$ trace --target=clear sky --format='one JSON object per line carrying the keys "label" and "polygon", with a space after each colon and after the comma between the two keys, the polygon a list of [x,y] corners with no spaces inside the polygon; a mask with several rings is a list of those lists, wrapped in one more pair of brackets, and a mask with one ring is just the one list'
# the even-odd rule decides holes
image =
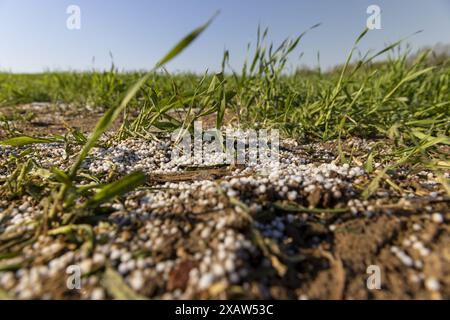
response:
{"label": "clear sky", "polygon": [[[294,36],[320,21],[323,25],[308,33],[296,54],[305,53],[299,64],[317,66],[317,52],[320,51],[321,67],[325,68],[343,62],[356,37],[364,29],[368,15],[365,11],[370,4],[377,4],[381,9],[381,30],[371,30],[358,48],[363,51],[382,48],[384,44],[392,42],[423,29],[422,33],[414,36],[407,41],[415,47],[430,46],[439,42],[450,43],[450,0],[316,0],[312,1],[294,0],[132,0],[0,0],[0,69],[4,71],[23,72],[37,72],[45,70],[86,70],[94,67],[100,69],[107,68],[111,65],[110,51],[113,55],[115,65],[122,70],[148,69],[185,34],[205,21],[219,9],[221,13],[210,27],[194,44],[168,65],[168,69],[174,71],[194,71],[217,70],[220,66],[224,48],[230,49],[230,62],[236,69],[243,64],[248,41],[255,42],[258,23],[270,27],[270,37],[276,44],[288,36]],[[66,27],[67,7],[72,4],[81,7],[81,30],[70,30]]]}

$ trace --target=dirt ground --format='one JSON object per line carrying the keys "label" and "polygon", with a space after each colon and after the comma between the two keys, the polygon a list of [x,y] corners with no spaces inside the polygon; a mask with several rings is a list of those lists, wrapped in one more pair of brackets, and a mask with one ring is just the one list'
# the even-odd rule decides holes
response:
{"label": "dirt ground", "polygon": [[[102,114],[100,111],[92,111],[75,109],[64,105],[52,105],[45,103],[34,103],[9,107],[4,107],[0,109],[0,113],[13,123],[13,126],[17,131],[30,136],[38,136],[56,134],[62,135],[66,133],[68,127],[76,129],[82,132],[88,132],[94,128],[96,123]],[[7,133],[5,128],[0,128],[0,138],[4,138]]]}
{"label": "dirt ground", "polygon": [[[286,232],[303,254],[303,258],[295,261],[286,262],[287,270],[284,276],[270,281],[269,292],[262,293],[258,288],[261,279],[249,280],[250,288],[245,294],[232,288],[215,296],[219,298],[264,298],[287,299],[303,297],[310,299],[450,299],[450,209],[448,196],[430,196],[436,189],[429,188],[424,177],[422,182],[414,177],[400,176],[394,181],[403,188],[410,188],[423,196],[405,204],[404,199],[394,198],[380,204],[368,202],[376,208],[365,215],[355,215],[350,212],[340,214],[316,213],[302,213],[309,216],[303,223],[286,226]],[[40,105],[25,105],[14,108],[5,108],[0,111],[12,120],[15,130],[33,136],[44,136],[48,134],[64,134],[67,126],[89,133],[102,113],[91,111],[75,112],[59,107],[44,108]],[[381,289],[367,289],[368,268],[372,265],[379,266],[381,273]],[[307,199],[307,203],[325,207],[327,200],[325,194],[318,194],[316,199]],[[334,157],[337,156],[336,144],[324,143],[321,147]],[[412,260],[399,259],[399,251],[406,253]],[[8,134],[4,127],[0,132],[0,139],[5,138]],[[439,212],[443,220],[433,219],[433,214]],[[24,119],[30,117],[31,121],[13,121],[19,118]],[[311,155],[311,151],[304,149],[305,156]],[[420,247],[428,248],[425,252]]]}

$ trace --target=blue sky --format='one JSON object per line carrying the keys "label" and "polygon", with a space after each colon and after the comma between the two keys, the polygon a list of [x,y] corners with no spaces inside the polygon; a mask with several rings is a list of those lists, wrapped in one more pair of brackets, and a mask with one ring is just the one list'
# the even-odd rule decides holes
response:
{"label": "blue sky", "polygon": [[[308,33],[295,56],[304,51],[301,61],[291,61],[291,65],[297,63],[317,67],[317,52],[320,51],[321,67],[325,68],[343,62],[356,37],[364,29],[367,17],[366,8],[372,4],[380,5],[382,30],[371,30],[358,48],[362,51],[380,49],[385,45],[423,29],[422,33],[414,36],[407,41],[415,47],[428,46],[438,43],[450,43],[450,0],[392,0],[388,1],[374,0],[316,0],[312,1],[292,0],[146,0],[69,0],[0,0],[0,69],[4,71],[21,72],[37,72],[45,70],[79,70],[108,68],[111,64],[110,51],[113,55],[115,65],[122,70],[147,69],[152,67],[159,58],[188,32],[208,19],[218,9],[221,13],[210,27],[194,44],[168,65],[170,71],[192,71],[217,70],[220,66],[223,50],[228,48],[232,66],[239,69],[245,59],[247,42],[255,42],[258,23],[270,27],[270,39],[277,43],[286,37],[296,35],[318,22],[323,23],[320,27]],[[66,9],[71,3],[81,8],[81,30],[68,30],[66,26],[67,14]]]}

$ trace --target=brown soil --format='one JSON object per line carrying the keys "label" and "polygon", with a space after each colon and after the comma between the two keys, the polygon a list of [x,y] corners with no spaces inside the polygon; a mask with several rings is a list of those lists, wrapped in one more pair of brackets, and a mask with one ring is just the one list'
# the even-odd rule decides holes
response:
{"label": "brown soil", "polygon": [[[13,107],[4,107],[0,109],[0,114],[4,115],[7,119],[11,121],[11,127],[22,134],[33,136],[43,136],[57,134],[61,135],[67,132],[67,128],[73,128],[83,132],[87,132],[91,131],[102,114],[101,112],[67,108],[59,106],[47,104],[26,104]],[[5,129],[0,127],[0,139],[5,137],[8,133]]]}

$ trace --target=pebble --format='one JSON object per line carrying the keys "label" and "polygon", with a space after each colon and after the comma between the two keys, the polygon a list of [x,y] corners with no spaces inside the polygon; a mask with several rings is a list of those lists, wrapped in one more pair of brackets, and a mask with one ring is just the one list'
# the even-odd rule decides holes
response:
{"label": "pebble", "polygon": [[28,209],[29,205],[29,203],[27,202],[25,202],[19,206],[18,209],[21,211],[26,211]]}
{"label": "pebble", "polygon": [[212,265],[211,269],[213,273],[216,277],[218,277],[222,276],[225,272],[224,268],[219,264],[216,263]]}
{"label": "pebble", "polygon": [[287,195],[288,199],[288,200],[293,201],[295,201],[297,198],[297,192],[295,191],[291,191],[290,193],[289,191]]}
{"label": "pebble", "polygon": [[442,215],[443,214],[437,213],[433,213],[431,216],[431,220],[436,223],[439,223],[437,224],[443,223],[444,219]]}
{"label": "pebble", "polygon": [[211,229],[208,227],[206,227],[201,231],[200,236],[204,239],[210,238],[209,237],[211,233]]}
{"label": "pebble", "polygon": [[435,278],[434,277],[430,277],[425,280],[425,287],[430,291],[431,291],[435,292],[440,290],[440,285],[439,281]]}
{"label": "pebble", "polygon": [[398,248],[399,247],[393,246],[391,248],[391,252],[393,252],[399,259],[404,265],[409,267],[413,266],[414,262],[412,258],[403,251]]}
{"label": "pebble", "polygon": [[229,259],[225,260],[224,266],[226,271],[229,272],[230,272],[234,271],[235,267],[234,261],[232,259]]}
{"label": "pebble", "polygon": [[92,260],[90,259],[85,259],[87,260],[83,260],[80,264],[81,271],[83,274],[87,274],[91,272],[92,268]]}
{"label": "pebble", "polygon": [[118,272],[123,275],[127,273],[128,273],[129,269],[128,271],[128,267],[126,263],[122,263],[120,264],[119,264],[118,268]]}
{"label": "pebble", "polygon": [[105,293],[103,289],[104,288],[94,288],[91,293],[91,299],[94,300],[103,300],[105,297]]}
{"label": "pebble", "polygon": [[234,245],[235,240],[231,235],[227,235],[229,236],[226,236],[224,243],[225,247],[230,248],[232,248]]}
{"label": "pebble", "polygon": [[112,260],[116,260],[120,258],[121,256],[121,252],[118,250],[114,249],[111,251],[110,258]]}
{"label": "pebble", "polygon": [[198,286],[200,290],[204,290],[211,286],[212,282],[213,284],[214,276],[210,273],[205,273],[205,274],[201,276],[199,282],[198,281]]}
{"label": "pebble", "polygon": [[141,290],[143,288],[145,281],[143,276],[141,272],[140,271],[137,271],[133,272],[129,279],[129,282],[132,288],[137,291]]}
{"label": "pebble", "polygon": [[234,284],[238,283],[240,279],[238,274],[236,272],[232,272],[229,276],[230,282]]}
{"label": "pebble", "polygon": [[104,254],[99,253],[95,253],[93,256],[93,260],[92,260],[94,264],[99,265],[104,265],[106,259],[105,258]]}
{"label": "pebble", "polygon": [[126,262],[130,260],[132,257],[131,253],[130,252],[126,252],[121,255],[121,260],[122,262]]}

